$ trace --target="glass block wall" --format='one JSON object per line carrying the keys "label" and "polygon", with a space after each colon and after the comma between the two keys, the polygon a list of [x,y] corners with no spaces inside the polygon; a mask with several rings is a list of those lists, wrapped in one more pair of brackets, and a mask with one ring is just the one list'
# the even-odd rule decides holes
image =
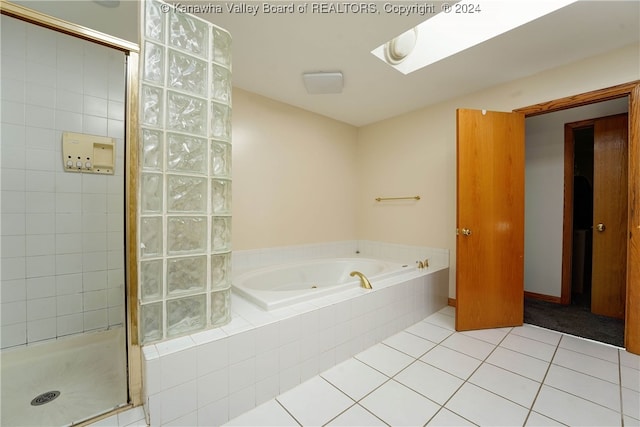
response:
{"label": "glass block wall", "polygon": [[142,24],[140,77],[140,127],[141,165],[139,209],[139,270],[140,330],[142,343],[148,343],[226,324],[230,319],[231,249],[231,40],[227,32],[197,17],[183,13],[166,3],[146,0],[142,4]]}

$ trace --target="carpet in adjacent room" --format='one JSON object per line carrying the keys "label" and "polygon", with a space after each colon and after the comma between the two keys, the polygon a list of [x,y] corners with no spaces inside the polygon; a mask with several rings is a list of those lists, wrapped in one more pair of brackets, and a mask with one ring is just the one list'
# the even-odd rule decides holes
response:
{"label": "carpet in adjacent room", "polygon": [[524,322],[530,324],[565,333],[617,346],[624,347],[624,320],[592,314],[588,307],[581,305],[563,305],[529,298],[525,298],[524,311]]}

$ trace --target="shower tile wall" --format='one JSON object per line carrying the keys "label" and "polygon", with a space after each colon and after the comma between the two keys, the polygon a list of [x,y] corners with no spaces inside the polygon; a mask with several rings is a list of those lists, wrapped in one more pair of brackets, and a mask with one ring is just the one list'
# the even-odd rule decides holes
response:
{"label": "shower tile wall", "polygon": [[202,329],[224,325],[230,320],[231,251],[231,78],[230,37],[228,33],[201,19],[178,11],[163,2],[147,1],[142,3],[142,34],[140,106],[141,175],[140,180],[140,261],[139,272],[141,340],[144,344],[191,333]]}
{"label": "shower tile wall", "polygon": [[[1,292],[1,344],[3,348],[120,325],[124,323],[124,127],[125,59],[122,53],[2,15],[1,20],[1,181]],[[62,172],[61,137],[63,130],[117,138],[116,175],[97,175]]]}

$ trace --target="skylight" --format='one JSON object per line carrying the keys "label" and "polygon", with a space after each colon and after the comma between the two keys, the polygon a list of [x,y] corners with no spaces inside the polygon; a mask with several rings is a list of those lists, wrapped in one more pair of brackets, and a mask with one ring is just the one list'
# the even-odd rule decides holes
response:
{"label": "skylight", "polygon": [[441,12],[415,27],[416,38],[415,45],[410,53],[402,52],[403,60],[389,60],[389,53],[385,54],[385,49],[393,48],[401,36],[406,37],[406,32],[371,51],[374,55],[404,74],[410,73],[479,44],[573,3],[579,0],[463,0],[456,3],[443,3]]}

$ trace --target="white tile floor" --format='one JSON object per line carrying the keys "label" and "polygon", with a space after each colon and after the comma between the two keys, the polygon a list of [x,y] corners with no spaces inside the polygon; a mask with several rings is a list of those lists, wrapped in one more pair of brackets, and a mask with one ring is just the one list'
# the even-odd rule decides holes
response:
{"label": "white tile floor", "polygon": [[437,313],[258,407],[230,421],[227,426],[302,426],[320,425],[343,426],[446,426],[479,425],[540,426],[557,425],[640,426],[640,358],[621,349],[528,325],[521,327],[485,330],[461,333],[454,332],[454,308],[448,307]]}

